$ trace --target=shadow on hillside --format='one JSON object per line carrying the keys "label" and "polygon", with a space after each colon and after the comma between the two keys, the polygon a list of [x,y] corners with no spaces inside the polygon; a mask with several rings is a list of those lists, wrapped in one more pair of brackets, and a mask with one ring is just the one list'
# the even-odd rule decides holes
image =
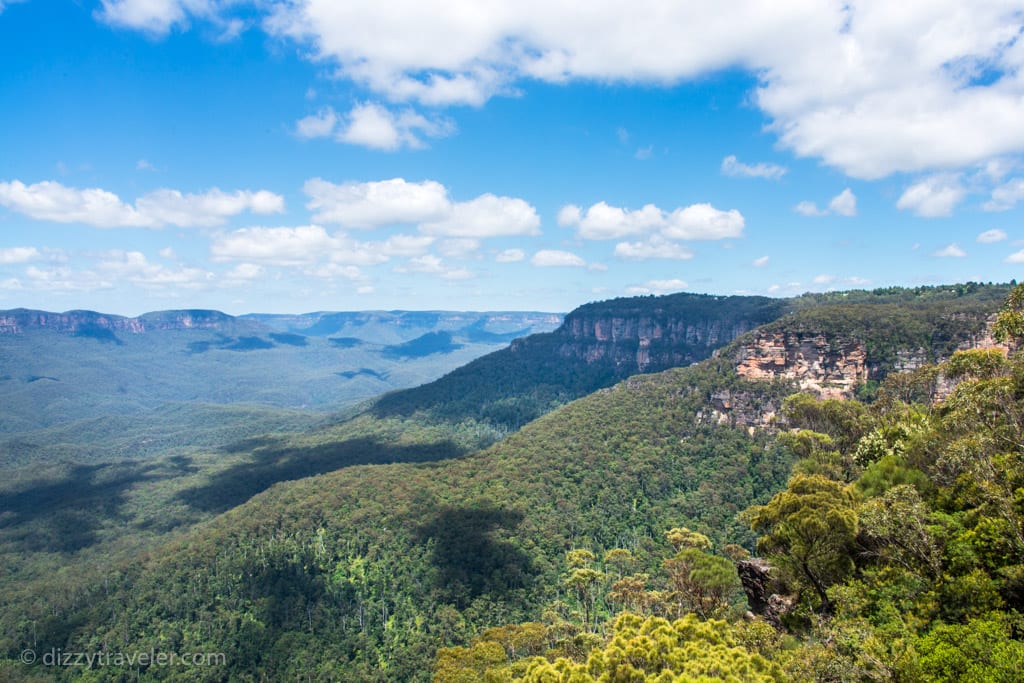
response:
{"label": "shadow on hillside", "polygon": [[[371,438],[360,438],[303,448],[285,447],[283,441],[269,437],[262,439],[247,439],[245,443],[253,453],[248,459],[212,476],[209,484],[181,491],[177,496],[193,508],[207,512],[219,513],[237,506],[279,482],[300,479],[357,465],[436,461],[463,455],[465,451],[449,440],[419,445],[398,445],[381,442]],[[245,449],[234,445],[224,448],[226,452],[235,453]]]}
{"label": "shadow on hillside", "polygon": [[4,543],[12,543],[24,552],[74,552],[95,544],[98,540],[97,532],[104,524],[122,517],[120,510],[125,501],[127,491],[139,483],[173,478],[196,471],[189,459],[181,455],[167,460],[142,463],[128,462],[91,465],[76,464],[68,466],[59,479],[14,487],[0,491],[0,531]]}
{"label": "shadow on hillside", "polygon": [[428,521],[415,529],[417,541],[421,543],[433,542],[431,561],[438,571],[437,586],[447,601],[464,608],[472,599],[485,595],[492,595],[496,600],[506,596],[510,591],[527,587],[535,573],[529,556],[510,542],[495,539],[496,533],[502,530],[510,532],[516,529],[524,518],[522,513],[485,504],[469,507],[444,506],[424,513]]}

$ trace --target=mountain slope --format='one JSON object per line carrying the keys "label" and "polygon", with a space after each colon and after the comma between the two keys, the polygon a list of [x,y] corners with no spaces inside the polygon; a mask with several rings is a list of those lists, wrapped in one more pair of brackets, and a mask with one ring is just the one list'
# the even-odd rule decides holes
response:
{"label": "mountain slope", "polygon": [[557,406],[640,372],[653,372],[698,362],[745,332],[777,318],[790,308],[788,301],[761,297],[724,297],[690,294],[677,294],[659,297],[638,297],[587,304],[571,312],[556,331],[517,339],[507,348],[482,357],[429,384],[387,395],[377,401],[372,412],[380,416],[412,415],[421,412],[436,420],[458,422],[468,419],[482,422],[502,433],[512,431]]}
{"label": "mountain slope", "polygon": [[[972,345],[996,306],[953,293],[903,310],[890,327],[879,329],[870,311],[842,305],[802,311],[740,339],[717,356],[696,366],[636,377],[576,401],[533,422],[484,452],[445,462],[348,468],[275,486],[148,557],[101,577],[114,583],[85,589],[53,618],[39,613],[36,637],[48,646],[87,650],[105,644],[129,650],[167,642],[180,651],[222,651],[228,655],[227,670],[207,671],[207,681],[232,675],[290,679],[302,672],[320,680],[429,680],[428,664],[435,647],[463,643],[481,628],[542,617],[545,606],[566,603],[564,552],[574,548],[631,550],[641,571],[660,572],[660,559],[670,554],[662,532],[684,525],[708,535],[720,546],[729,541],[749,546],[753,538],[734,515],[752,503],[764,502],[784,485],[793,455],[763,430],[749,429],[798,388],[800,379],[786,375],[788,359],[807,361],[801,335],[821,340],[820,349],[842,355],[850,344],[868,349],[876,340],[894,339],[884,353],[944,355],[949,348]],[[783,334],[783,360],[772,374],[748,379],[736,372],[764,334]],[[4,650],[16,654],[29,636],[9,619],[3,624]],[[804,375],[823,385],[833,380],[829,363],[810,362]],[[942,329],[954,308],[960,323]],[[146,675],[156,680],[167,672],[151,670]],[[219,488],[214,475],[208,489]]]}

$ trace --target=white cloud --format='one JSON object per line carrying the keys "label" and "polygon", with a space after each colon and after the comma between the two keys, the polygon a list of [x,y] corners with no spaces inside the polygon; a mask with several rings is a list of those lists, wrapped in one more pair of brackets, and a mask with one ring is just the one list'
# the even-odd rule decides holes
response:
{"label": "white cloud", "polygon": [[634,158],[638,160],[646,160],[651,158],[653,154],[653,144],[646,147],[638,148],[634,154]]}
{"label": "white cloud", "polygon": [[97,12],[98,17],[110,25],[138,30],[148,33],[159,35],[167,34],[172,28],[187,24],[187,15],[186,6],[191,5],[197,9],[209,10],[212,3],[202,1],[192,2],[185,0],[102,0],[103,10]]}
{"label": "white cloud", "polygon": [[934,252],[932,256],[947,258],[962,258],[967,256],[967,254],[959,245],[952,243]]}
{"label": "white cloud", "polygon": [[338,115],[333,108],[328,106],[320,110],[315,114],[309,115],[301,119],[296,122],[296,135],[301,138],[308,139],[332,136],[335,132],[339,119]]}
{"label": "white cloud", "polygon": [[794,207],[794,211],[802,215],[810,217],[825,216],[829,212],[819,209],[815,203],[811,201],[801,201]]}
{"label": "white cloud", "polygon": [[163,37],[175,29],[186,29],[195,20],[200,20],[216,29],[216,34],[211,37],[216,42],[227,42],[238,38],[251,22],[227,15],[227,9],[242,4],[235,0],[101,0],[102,8],[95,11],[94,16],[101,21],[115,27],[141,31],[153,37]]}
{"label": "white cloud", "polygon": [[136,170],[143,171],[157,171],[156,167],[148,161],[144,159],[139,159],[136,164]]}
{"label": "white cloud", "polygon": [[846,188],[839,194],[831,199],[829,205],[829,209],[832,213],[848,217],[852,217],[856,215],[857,211],[857,202],[856,197],[850,189]]}
{"label": "white cloud", "polygon": [[379,247],[382,253],[392,256],[411,256],[421,254],[427,250],[435,241],[434,237],[422,235],[413,235],[397,234],[388,237],[383,243],[379,243]]}
{"label": "white cloud", "polygon": [[534,254],[531,260],[532,265],[542,267],[582,267],[586,266],[585,260],[573,253],[560,250],[540,250]]}
{"label": "white cloud", "polygon": [[441,219],[425,223],[421,227],[426,233],[460,237],[484,238],[489,237],[539,234],[540,219],[533,206],[522,199],[496,196],[488,193],[466,202],[459,202],[452,205],[447,216]]}
{"label": "white cloud", "polygon": [[[356,104],[344,119],[336,136],[338,141],[385,151],[395,151],[404,147],[418,149],[425,147],[424,138],[437,138],[449,135],[453,132],[453,124],[446,119],[431,120],[410,109],[396,113],[379,104],[373,103]],[[306,130],[318,132],[327,126],[323,120],[308,121],[308,117],[298,123],[306,122]]]}
{"label": "white cloud", "polygon": [[263,266],[257,264],[247,263],[240,263],[228,271],[223,276],[223,281],[230,284],[246,284],[260,278],[265,274],[266,270]]}
{"label": "white cloud", "polygon": [[1017,203],[1024,199],[1024,178],[1016,178],[997,187],[992,190],[991,199],[983,204],[982,208],[987,211],[1003,211],[1011,209],[1015,207]]}
{"label": "white cloud", "polygon": [[214,226],[223,224],[228,218],[247,211],[263,215],[280,213],[284,211],[284,199],[280,195],[264,190],[254,192],[250,191],[223,192],[216,187],[207,192],[200,194],[184,194],[177,190],[161,189],[140,197],[136,202],[137,211],[158,225],[170,224],[182,227],[195,226]]}
{"label": "white cloud", "polygon": [[10,247],[8,248],[0,248],[0,264],[6,265],[11,264],[18,264],[38,260],[43,257],[38,249],[34,247]]}
{"label": "white cloud", "polygon": [[922,180],[908,187],[897,201],[897,208],[905,210],[911,210],[915,215],[923,217],[942,217],[951,215],[955,207],[963,198],[966,192],[960,181],[959,176],[952,174],[937,174]]}
{"label": "white cloud", "polygon": [[438,245],[438,250],[443,256],[451,258],[466,258],[474,255],[479,252],[481,245],[480,240],[469,238],[455,238],[445,240]]}
{"label": "white cloud", "polygon": [[725,211],[719,210],[707,203],[702,203],[675,210],[667,218],[667,226],[662,232],[668,239],[693,240],[712,240],[741,237],[745,224],[744,217],[736,209]]}
{"label": "white cloud", "polygon": [[255,227],[242,229],[220,236],[212,243],[210,251],[214,260],[219,261],[235,260],[273,265],[288,266],[311,264],[335,250],[338,244],[321,226],[264,228]]}
{"label": "white cloud", "polygon": [[821,274],[814,277],[812,281],[815,284],[830,284],[837,280],[836,276],[829,274]]}
{"label": "white cloud", "polygon": [[99,270],[115,279],[125,280],[133,284],[147,288],[163,288],[168,287],[190,289],[199,289],[209,285],[214,278],[213,274],[196,267],[186,267],[170,268],[149,262],[143,253],[136,251],[113,250],[104,254],[98,266]]}
{"label": "white cloud", "polygon": [[766,255],[755,259],[752,263],[753,266],[758,268],[763,267],[769,263],[770,257]]}
{"label": "white cloud", "polygon": [[406,268],[395,268],[399,272],[419,272],[438,276],[444,279],[455,280],[469,279],[475,276],[472,272],[464,268],[454,268],[447,266],[438,256],[427,254],[410,259]]}
{"label": "white cloud", "polygon": [[330,234],[320,225],[293,227],[250,227],[219,235],[211,244],[210,253],[214,261],[238,261],[286,267],[320,267],[325,263],[354,266],[371,266],[384,263],[396,256],[415,256],[423,253],[435,240],[431,236],[395,234],[382,241],[356,241],[341,232]]}
{"label": "white cloud", "polygon": [[314,177],[304,184],[303,191],[310,199],[306,206],[313,214],[313,220],[326,223],[335,223],[352,228],[373,228],[387,225],[420,223],[445,217],[451,211],[451,204],[446,187],[434,181],[409,182],[401,178],[369,182],[350,182],[336,184]]}
{"label": "white cloud", "polygon": [[614,255],[620,259],[631,260],[665,259],[678,260],[688,260],[693,258],[694,254],[688,247],[664,239],[656,235],[645,242],[621,242],[615,245]]}
{"label": "white cloud", "polygon": [[304,184],[304,192],[311,198],[306,207],[314,212],[313,220],[334,223],[355,228],[371,228],[396,224],[417,224],[423,232],[434,235],[476,239],[500,236],[534,235],[539,233],[540,220],[533,206],[522,199],[485,194],[464,202],[453,202],[444,186],[434,181],[408,182],[401,178],[371,182],[351,182],[337,185],[315,177]]}
{"label": "white cloud", "polygon": [[684,240],[712,240],[738,237],[742,235],[745,220],[738,210],[722,211],[706,203],[696,204],[676,209],[669,214],[651,203],[637,210],[632,210],[611,206],[602,201],[593,205],[585,211],[574,205],[563,206],[558,213],[558,223],[565,227],[575,227],[580,238],[595,240],[615,239],[633,235],[660,233],[665,239]]}
{"label": "white cloud", "polygon": [[671,279],[669,280],[654,280],[646,282],[644,285],[631,286],[626,289],[627,294],[634,295],[655,294],[660,295],[672,293],[687,289],[689,286],[687,282],[680,279]]}
{"label": "white cloud", "polygon": [[[515,91],[515,81],[532,78],[554,83],[588,81],[669,85],[735,67],[757,74],[759,84],[751,99],[765,114],[783,146],[801,156],[816,157],[856,178],[878,178],[896,172],[917,172],[969,166],[1024,149],[1024,121],[1019,104],[1024,85],[1018,74],[1024,58],[1018,39],[1023,20],[1018,3],[1001,0],[938,0],[895,5],[887,0],[861,0],[855,3],[793,2],[762,3],[749,0],[698,0],[683,3],[657,0],[589,5],[582,19],[578,3],[531,0],[481,5],[471,0],[403,5],[399,12],[389,3],[308,1],[275,4],[263,27],[273,35],[289,37],[308,47],[310,59],[336,66],[338,73],[393,101],[418,101],[429,105],[468,104],[478,106],[494,95]],[[167,8],[158,25],[174,25],[179,3],[148,1]]]}
{"label": "white cloud", "polygon": [[247,211],[260,214],[278,213],[284,210],[284,198],[266,190],[254,191],[242,190],[227,194],[217,188],[198,194],[184,194],[177,190],[161,189],[139,197],[134,206],[125,203],[116,194],[97,188],[80,189],[68,187],[54,181],[45,181],[29,185],[15,180],[8,182],[0,182],[0,205],[35,219],[64,223],[82,223],[103,228],[132,227],[157,228],[169,225],[184,227],[221,225],[229,218]]}
{"label": "white cloud", "polygon": [[364,280],[364,275],[362,271],[358,266],[335,263],[328,263],[305,269],[305,273],[325,280],[333,280],[341,278],[353,281]]}
{"label": "white cloud", "polygon": [[514,248],[512,249],[507,249],[500,252],[495,256],[495,260],[500,263],[506,263],[519,262],[525,260],[525,252],[521,249]]}
{"label": "white cloud", "polygon": [[761,162],[753,164],[747,164],[739,161],[735,155],[729,155],[724,158],[721,164],[721,174],[733,177],[740,177],[761,178],[771,180],[781,179],[788,170],[784,167],[773,163]]}
{"label": "white cloud", "polygon": [[976,239],[977,242],[985,244],[989,244],[999,242],[1007,239],[1007,235],[1003,230],[997,229],[990,229],[979,234]]}
{"label": "white cloud", "polygon": [[831,199],[827,209],[820,209],[814,201],[800,201],[794,208],[795,212],[808,217],[820,217],[834,214],[849,217],[855,216],[857,212],[857,199],[851,189],[847,188]]}
{"label": "white cloud", "polygon": [[176,253],[174,249],[170,247],[165,247],[160,249],[158,253],[161,257],[165,259],[172,260],[177,257]]}
{"label": "white cloud", "polygon": [[1024,250],[1021,250],[1006,257],[1003,261],[1007,263],[1018,264],[1024,263]]}
{"label": "white cloud", "polygon": [[610,206],[602,200],[583,212],[574,205],[566,205],[559,211],[558,218],[559,224],[566,227],[575,227],[580,237],[593,240],[612,239],[643,233],[655,228],[662,228],[665,224],[664,212],[652,204],[646,205],[642,208],[634,211]]}
{"label": "white cloud", "polygon": [[46,269],[30,265],[25,271],[26,282],[21,284],[27,289],[32,289],[55,292],[75,292],[92,291],[102,289],[109,289],[115,286],[113,282],[90,270],[73,270],[67,267],[58,267]]}

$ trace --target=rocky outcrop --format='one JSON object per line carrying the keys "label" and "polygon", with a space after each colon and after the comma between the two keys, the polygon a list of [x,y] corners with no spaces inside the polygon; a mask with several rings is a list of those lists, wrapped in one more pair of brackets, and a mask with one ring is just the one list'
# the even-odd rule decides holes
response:
{"label": "rocky outcrop", "polygon": [[794,603],[791,597],[776,593],[776,582],[772,576],[772,567],[764,560],[760,558],[751,558],[737,562],[737,571],[751,611],[755,615],[759,616],[778,629],[782,629],[781,618],[792,609]]}
{"label": "rocky outcrop", "polygon": [[747,391],[728,389],[721,389],[711,393],[708,409],[697,412],[696,421],[700,424],[715,424],[746,427],[750,429],[770,427],[781,406],[781,401],[761,394]]}
{"label": "rocky outcrop", "polygon": [[705,295],[680,294],[656,299],[646,298],[612,301],[584,306],[567,315],[561,327],[554,333],[558,341],[555,353],[562,357],[583,359],[588,364],[600,363],[613,366],[620,375],[657,371],[690,364],[706,359],[715,350],[782,314],[784,306],[782,301],[758,297],[713,297]]}
{"label": "rocky outcrop", "polygon": [[744,378],[758,380],[786,379],[794,381],[801,390],[813,392],[824,398],[851,397],[855,388],[869,379],[866,347],[863,341],[830,338],[825,334],[804,334],[777,332],[765,332],[755,336],[752,342],[741,347],[736,355],[736,372]]}
{"label": "rocky outcrop", "polygon": [[782,380],[792,382],[802,391],[811,392],[822,398],[851,398],[859,386],[870,380],[881,381],[890,373],[916,370],[927,364],[944,362],[956,350],[995,348],[1009,354],[1010,347],[994,339],[991,332],[995,317],[958,318],[951,316],[950,320],[964,320],[975,323],[976,330],[963,332],[941,348],[931,348],[918,344],[908,344],[901,348],[889,344],[885,353],[869,353],[869,342],[837,331],[798,332],[767,329],[756,331],[749,341],[740,345],[735,354],[736,374],[750,380]]}

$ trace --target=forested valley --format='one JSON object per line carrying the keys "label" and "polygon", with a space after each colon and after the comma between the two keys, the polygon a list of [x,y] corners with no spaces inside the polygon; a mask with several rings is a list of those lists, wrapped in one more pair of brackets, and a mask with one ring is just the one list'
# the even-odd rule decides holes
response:
{"label": "forested valley", "polygon": [[[221,451],[87,465],[55,465],[5,496],[0,538],[6,562],[0,636],[0,678],[13,681],[64,680],[557,682],[616,681],[1015,681],[1024,665],[1024,357],[1016,350],[1024,336],[1024,287],[971,285],[809,295],[762,312],[756,326],[695,363],[622,378],[612,369],[561,363],[565,381],[560,390],[540,368],[536,377],[522,376],[512,396],[479,389],[486,411],[473,412],[465,398],[470,365],[408,394],[396,393],[327,425],[247,439]],[[43,667],[18,661],[25,651],[217,652],[225,661],[209,667]],[[496,376],[504,356],[473,362]],[[547,365],[554,346],[535,345]],[[79,503],[60,507],[65,492]]]}

